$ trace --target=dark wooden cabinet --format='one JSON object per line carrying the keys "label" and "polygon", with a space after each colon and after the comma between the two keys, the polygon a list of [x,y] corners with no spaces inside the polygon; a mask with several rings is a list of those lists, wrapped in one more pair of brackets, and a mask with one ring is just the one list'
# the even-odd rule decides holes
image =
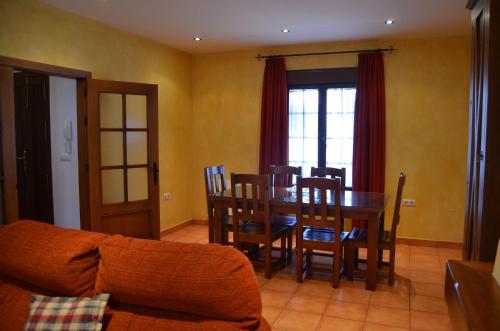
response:
{"label": "dark wooden cabinet", "polygon": [[500,2],[496,0],[469,0],[466,7],[471,10],[472,24],[472,59],[470,91],[469,137],[468,148],[467,189],[464,240],[464,260],[494,261],[498,242],[500,235],[500,52]]}
{"label": "dark wooden cabinet", "polygon": [[500,330],[500,288],[492,275],[493,263],[448,260],[446,267],[445,297],[446,297],[450,319],[453,325],[453,330]]}

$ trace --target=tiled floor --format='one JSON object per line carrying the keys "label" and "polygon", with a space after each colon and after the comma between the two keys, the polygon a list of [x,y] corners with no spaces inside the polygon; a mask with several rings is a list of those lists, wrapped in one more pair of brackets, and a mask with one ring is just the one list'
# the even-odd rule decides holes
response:
{"label": "tiled floor", "polygon": [[[396,252],[396,281],[393,287],[388,286],[383,276],[375,292],[365,290],[363,280],[352,281],[342,280],[339,289],[333,289],[330,284],[328,274],[315,273],[301,284],[295,282],[294,264],[275,273],[272,279],[267,280],[261,268],[255,270],[261,289],[263,308],[263,314],[274,330],[288,331],[301,330],[342,330],[346,331],[355,330],[452,330],[444,297],[445,260],[449,258],[461,259],[461,250],[455,249],[402,245],[398,245]],[[193,225],[164,236],[162,240],[184,242],[207,243],[208,233],[207,227],[202,225]],[[314,257],[313,263],[329,262],[326,257]]]}

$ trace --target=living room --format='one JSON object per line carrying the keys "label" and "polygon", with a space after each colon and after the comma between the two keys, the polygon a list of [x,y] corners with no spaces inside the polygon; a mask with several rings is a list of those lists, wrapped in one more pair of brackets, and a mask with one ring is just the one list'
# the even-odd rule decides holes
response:
{"label": "living room", "polygon": [[[436,329],[438,325],[452,330],[444,296],[446,259],[462,259],[462,252],[467,243],[468,233],[464,219],[469,199],[470,133],[471,64],[473,58],[470,10],[464,1],[427,1],[401,4],[397,1],[357,4],[346,1],[314,1],[310,4],[281,1],[271,4],[261,0],[254,4],[196,1],[140,4],[136,0],[121,4],[115,1],[62,1],[9,0],[0,2],[0,54],[2,67],[11,66],[17,73],[30,70],[76,80],[72,124],[60,122],[50,129],[62,135],[56,145],[52,145],[52,191],[56,190],[56,179],[71,186],[78,194],[54,194],[54,224],[62,227],[178,242],[209,243],[213,228],[209,229],[210,211],[203,171],[206,167],[224,165],[228,189],[231,185],[230,174],[255,174],[259,173],[264,75],[267,59],[255,57],[283,55],[287,72],[358,67],[358,51],[382,49],[385,80],[385,187],[383,191],[387,196],[385,230],[390,230],[400,172],[406,174],[397,235],[395,285],[389,288],[384,275],[379,277],[376,291],[366,291],[363,272],[352,283],[343,276],[338,289],[332,289],[328,274],[308,280],[313,299],[308,301],[300,296],[308,282],[296,283],[294,264],[287,266],[267,280],[262,267],[254,266],[262,297],[263,314],[271,328],[279,330],[323,330],[339,328],[368,329]],[[100,163],[95,147],[100,144],[99,132],[123,134],[123,147],[132,134],[143,134],[158,147],[130,169],[147,169],[147,188],[142,189],[152,202],[129,210],[131,215],[141,215],[141,226],[135,226],[130,215],[126,224],[96,198],[93,179],[111,171],[131,171],[125,166]],[[103,119],[92,115],[93,93],[111,93],[111,88],[92,80],[124,82],[114,93],[139,94],[132,85],[137,83],[151,87],[147,98],[156,98],[156,117],[147,118],[150,126],[129,130],[99,126]],[[5,136],[13,125],[6,125],[4,103],[2,107],[2,223],[10,225],[20,218],[16,179],[8,169],[22,169],[15,157],[23,157],[18,153],[5,157],[9,151]],[[494,262],[498,240],[498,225],[482,229],[493,236],[465,254],[466,259]],[[71,142],[73,174],[71,179],[54,168],[65,150],[63,124],[72,126]],[[126,197],[133,194],[132,177],[126,177],[121,193]],[[81,100],[88,100],[89,114],[80,116],[80,107],[87,109]],[[86,120],[89,126],[89,141],[82,134]],[[389,314],[400,308],[400,320]],[[498,184],[492,174],[489,188]],[[314,306],[314,314],[309,310],[296,306]],[[344,301],[340,297],[348,298],[343,306],[330,306]],[[70,197],[77,207],[61,199]],[[494,207],[489,207],[487,216],[494,215]],[[296,56],[292,54],[338,53]],[[256,328],[252,326],[231,325],[237,328]],[[124,150],[122,160],[132,156]],[[346,230],[350,229],[350,220],[346,216]],[[107,155],[116,150],[109,144]],[[316,260],[323,262],[327,257],[319,256]]]}

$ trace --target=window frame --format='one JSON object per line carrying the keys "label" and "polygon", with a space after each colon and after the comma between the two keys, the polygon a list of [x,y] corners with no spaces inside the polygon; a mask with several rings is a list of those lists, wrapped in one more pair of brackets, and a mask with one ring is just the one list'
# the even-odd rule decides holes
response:
{"label": "window frame", "polygon": [[[347,68],[316,69],[312,70],[293,70],[287,72],[288,84],[288,88],[287,103],[289,103],[290,90],[297,89],[318,89],[318,167],[326,167],[326,150],[327,128],[327,90],[330,88],[356,88],[356,83],[357,67],[352,68]],[[287,113],[289,119],[289,107],[287,107]],[[352,190],[352,187],[346,187],[346,190]]]}

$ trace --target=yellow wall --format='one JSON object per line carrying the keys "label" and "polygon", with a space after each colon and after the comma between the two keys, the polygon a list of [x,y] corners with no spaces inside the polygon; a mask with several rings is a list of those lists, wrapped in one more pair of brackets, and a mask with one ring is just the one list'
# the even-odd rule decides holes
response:
{"label": "yellow wall", "polygon": [[[398,173],[403,170],[408,176],[404,197],[417,199],[417,207],[402,209],[398,236],[405,237],[462,242],[464,213],[468,106],[469,56],[469,39],[464,37],[438,39],[346,42],[269,48],[245,52],[199,55],[193,56],[193,136],[192,140],[195,157],[192,164],[194,201],[193,219],[206,219],[202,168],[209,165],[224,164],[229,172],[254,172],[258,170],[260,104],[264,63],[253,58],[257,53],[272,54],[394,46],[398,50],[394,53],[385,55],[387,119],[386,187],[389,194],[394,197]],[[354,55],[286,58],[287,69],[299,69],[356,66],[358,58]],[[389,203],[388,214],[392,215],[393,199]]]}
{"label": "yellow wall", "polygon": [[190,219],[192,214],[190,188],[191,168],[187,166],[191,163],[191,55],[121,31],[115,30],[100,23],[61,11],[32,0],[0,1],[0,55],[91,71],[94,78],[158,84],[159,92],[159,138],[160,192],[172,192],[172,200],[160,202],[161,229],[167,228]]}
{"label": "yellow wall", "polygon": [[[160,202],[161,228],[165,229],[191,219],[207,219],[202,168],[208,165],[225,164],[228,172],[257,172],[258,166],[260,99],[264,62],[252,58],[258,53],[302,52],[387,46],[392,45],[399,50],[385,56],[387,112],[387,151],[386,186],[389,194],[394,195],[398,171],[406,171],[408,178],[404,196],[418,200],[416,208],[403,208],[399,236],[437,240],[462,241],[464,211],[468,105],[469,57],[469,38],[463,37],[419,40],[363,41],[267,48],[244,52],[198,55],[194,56],[72,14],[66,13],[32,0],[0,1],[0,55],[92,71],[94,78],[159,84],[160,191],[172,193],[172,201]],[[353,55],[290,58],[286,60],[289,69],[298,69],[355,66],[357,61]],[[388,210],[392,216],[393,200]]]}

